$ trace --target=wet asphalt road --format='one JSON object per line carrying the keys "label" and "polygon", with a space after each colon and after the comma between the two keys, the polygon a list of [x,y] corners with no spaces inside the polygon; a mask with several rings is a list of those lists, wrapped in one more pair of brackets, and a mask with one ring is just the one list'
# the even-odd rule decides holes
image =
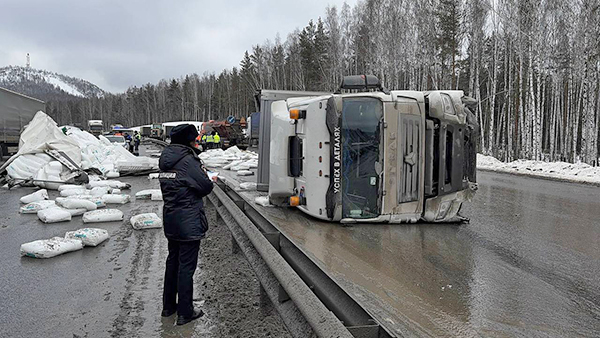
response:
{"label": "wet asphalt road", "polygon": [[[472,219],[466,225],[364,225],[348,227],[308,219],[296,209],[262,208],[270,218],[278,222],[284,232],[391,331],[399,336],[488,337],[598,337],[600,327],[600,188],[484,172],[479,174],[480,189],[473,202],[463,208],[462,214]],[[108,230],[112,238],[99,246],[44,260],[19,257],[19,244],[38,239],[61,236],[67,231],[83,227],[80,216],[76,221],[46,225],[38,221],[36,215],[18,215],[19,198],[32,190],[27,188],[9,192],[0,189],[0,258],[0,337],[130,337],[191,335],[173,329],[173,322],[156,316],[160,311],[160,290],[166,242],[160,229],[141,232],[133,231],[125,221],[94,225]],[[127,220],[133,213],[158,211],[160,202],[136,201],[121,207]],[[122,179],[135,187],[129,193],[158,186],[157,182],[139,177]],[[195,326],[196,334],[212,331],[210,327]]]}
{"label": "wet asphalt road", "polygon": [[[258,207],[294,242],[393,333],[399,336],[468,337],[600,337],[600,188],[503,174],[480,172],[478,177],[480,188],[473,202],[465,204],[461,214],[471,219],[471,223],[462,225],[436,224],[389,225],[377,224],[346,227],[306,218],[299,210],[267,207]],[[249,192],[242,194],[251,200],[259,193]]]}

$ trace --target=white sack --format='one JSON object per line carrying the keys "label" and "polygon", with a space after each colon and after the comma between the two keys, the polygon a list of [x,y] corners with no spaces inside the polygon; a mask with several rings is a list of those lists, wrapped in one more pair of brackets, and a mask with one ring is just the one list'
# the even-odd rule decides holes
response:
{"label": "white sack", "polygon": [[37,215],[40,220],[45,223],[53,223],[66,221],[70,221],[72,218],[71,213],[60,208],[49,208],[38,211]]}
{"label": "white sack", "polygon": [[57,205],[67,209],[85,209],[89,211],[91,210],[95,210],[97,209],[97,205],[93,202],[89,200],[81,199],[70,198],[67,198],[63,199],[57,199]]}
{"label": "white sack", "polygon": [[21,207],[19,211],[22,214],[31,214],[36,213],[36,215],[38,211],[53,207],[57,206],[56,205],[55,201],[51,200],[42,200],[44,201],[33,202]]}
{"label": "white sack", "polygon": [[85,228],[74,231],[66,232],[65,237],[67,239],[76,239],[82,241],[84,246],[94,246],[94,247],[108,239],[109,237],[108,231],[103,229],[93,228]]}
{"label": "white sack", "polygon": [[121,194],[121,189],[112,189],[111,194]]}
{"label": "white sack", "polygon": [[63,197],[67,197],[77,195],[85,195],[89,193],[89,191],[83,188],[79,189],[69,189],[61,191],[60,190],[60,195]]}
{"label": "white sack", "polygon": [[123,212],[117,209],[104,209],[102,210],[98,210],[86,212],[83,216],[83,223],[105,222],[120,221],[123,219]]}
{"label": "white sack", "polygon": [[122,194],[119,195],[115,194],[107,194],[102,196],[102,199],[104,203],[109,204],[125,204],[129,202],[131,198],[130,195]]}
{"label": "white sack", "polygon": [[240,176],[250,176],[255,174],[252,171],[248,170],[241,170],[237,172],[237,175]]}
{"label": "white sack", "polygon": [[36,258],[50,258],[65,253],[82,249],[83,245],[82,241],[77,239],[67,239],[59,237],[54,237],[54,238],[43,240],[39,240],[27,243],[21,245],[20,250],[21,256],[24,256]]}
{"label": "white sack", "polygon": [[81,185],[65,184],[58,186],[58,191],[60,192],[66,190],[71,190],[75,189],[80,190],[85,190],[85,187]]}
{"label": "white sack", "polygon": [[129,189],[131,186],[129,184],[114,180],[107,180],[103,181],[90,181],[88,185],[92,188],[97,187],[106,187],[122,189]]}
{"label": "white sack", "polygon": [[266,196],[255,197],[255,203],[260,205],[266,207],[270,206],[269,198]]}
{"label": "white sack", "polygon": [[91,189],[90,193],[93,197],[94,196],[100,197],[106,194],[109,194],[111,190],[110,187],[95,187]]}
{"label": "white sack", "polygon": [[255,182],[242,182],[244,183],[240,183],[240,188],[246,190],[256,190],[257,187],[257,183]]}
{"label": "white sack", "polygon": [[161,191],[160,189],[147,189],[149,190],[144,190],[140,191],[135,194],[136,200],[144,200],[151,199],[153,194],[154,194]]}
{"label": "white sack", "polygon": [[105,176],[108,178],[116,178],[120,177],[120,176],[119,172],[115,171],[110,171],[108,172],[107,172]]}
{"label": "white sack", "polygon": [[46,189],[41,189],[31,194],[21,197],[20,201],[24,204],[28,204],[33,202],[37,202],[48,199],[48,193]]}
{"label": "white sack", "polygon": [[141,214],[131,217],[130,221],[133,228],[137,230],[141,230],[157,228],[162,228],[163,224],[162,220],[158,216],[156,213],[144,213],[146,214]]}

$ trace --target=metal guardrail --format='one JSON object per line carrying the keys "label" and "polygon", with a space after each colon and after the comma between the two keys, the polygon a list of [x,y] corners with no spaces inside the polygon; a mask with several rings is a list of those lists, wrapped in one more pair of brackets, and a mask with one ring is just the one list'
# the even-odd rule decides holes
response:
{"label": "metal guardrail", "polygon": [[142,139],[142,143],[153,143],[158,145],[161,146],[165,147],[169,145],[170,144],[166,142],[158,139],[150,138],[147,137]]}
{"label": "metal guardrail", "polygon": [[269,221],[265,218],[250,204],[223,182],[219,181],[209,199],[232,232],[235,243],[244,253],[257,275],[263,289],[279,312],[291,334],[296,337],[318,336],[323,337],[385,338],[393,336],[384,328],[366,311]]}

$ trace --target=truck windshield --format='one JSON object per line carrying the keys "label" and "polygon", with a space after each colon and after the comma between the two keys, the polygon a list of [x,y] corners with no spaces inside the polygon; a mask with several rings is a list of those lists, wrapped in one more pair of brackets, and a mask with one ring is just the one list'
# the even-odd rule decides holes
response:
{"label": "truck windshield", "polygon": [[380,126],[383,114],[382,102],[375,98],[361,98],[347,98],[343,99],[342,122],[342,212],[344,218],[373,218],[379,216],[378,199],[378,193],[379,177],[375,166],[379,160]]}

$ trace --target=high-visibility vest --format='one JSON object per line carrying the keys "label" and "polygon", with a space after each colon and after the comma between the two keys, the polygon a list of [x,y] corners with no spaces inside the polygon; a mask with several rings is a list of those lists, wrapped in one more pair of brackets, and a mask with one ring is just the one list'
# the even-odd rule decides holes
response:
{"label": "high-visibility vest", "polygon": [[208,137],[207,135],[207,143],[212,143],[214,142],[214,138],[213,135],[209,135]]}
{"label": "high-visibility vest", "polygon": [[139,133],[137,134],[136,134],[135,138],[136,136],[136,139],[140,140],[141,139],[141,135]]}
{"label": "high-visibility vest", "polygon": [[207,139],[207,135],[206,134],[202,136],[201,140],[202,142],[206,142]]}
{"label": "high-visibility vest", "polygon": [[214,143],[220,143],[220,136],[217,134],[215,134],[214,137]]}

